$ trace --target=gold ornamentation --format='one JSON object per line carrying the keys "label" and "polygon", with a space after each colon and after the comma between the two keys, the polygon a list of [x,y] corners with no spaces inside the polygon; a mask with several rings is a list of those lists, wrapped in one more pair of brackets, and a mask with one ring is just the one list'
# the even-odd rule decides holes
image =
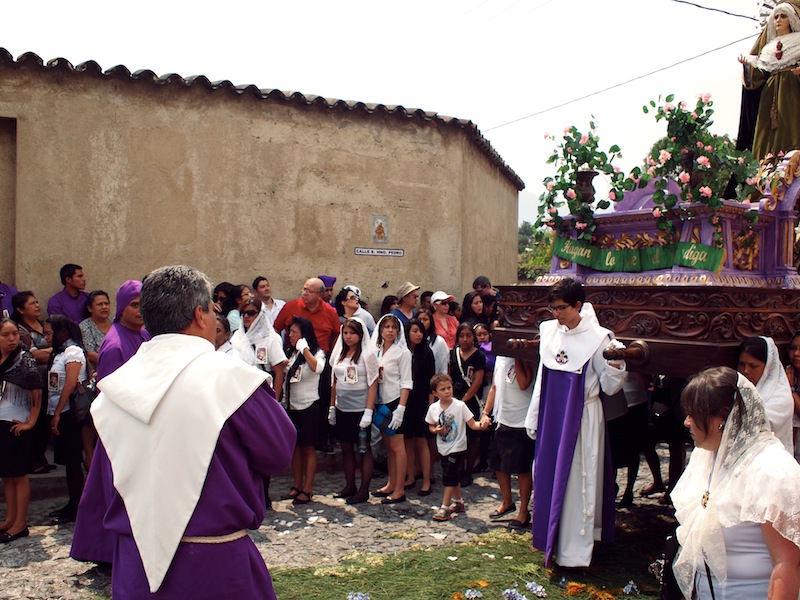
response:
{"label": "gold ornamentation", "polygon": [[733,263],[736,268],[741,270],[748,271],[755,270],[758,266],[758,258],[760,246],[760,237],[752,230],[742,230],[733,240]]}

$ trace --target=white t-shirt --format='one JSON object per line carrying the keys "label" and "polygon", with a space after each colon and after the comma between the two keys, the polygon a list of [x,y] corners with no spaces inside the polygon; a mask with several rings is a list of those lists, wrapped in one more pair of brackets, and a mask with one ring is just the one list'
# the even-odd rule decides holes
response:
{"label": "white t-shirt", "polygon": [[[303,410],[312,406],[314,402],[319,399],[319,383],[320,375],[325,368],[326,360],[324,352],[320,349],[314,355],[317,362],[317,366],[316,370],[312,371],[308,362],[304,362],[291,378],[287,380],[290,390],[289,408],[292,410]],[[296,350],[292,355],[286,368],[286,376],[289,377],[289,372],[297,357]]]}
{"label": "white t-shirt", "polygon": [[336,381],[336,394],[335,405],[341,412],[362,412],[366,409],[368,391],[367,374],[366,366],[363,360],[359,360],[355,365],[350,356],[341,361],[333,362],[333,375]]}
{"label": "white t-shirt", "polygon": [[444,456],[467,450],[467,422],[475,417],[465,403],[453,397],[451,404],[443,411],[439,400],[429,406],[425,419],[429,425],[443,424],[446,428],[445,434],[436,435],[437,448],[440,455]]}
{"label": "white t-shirt", "polygon": [[[66,380],[66,363],[79,362],[81,366],[78,378],[79,382],[87,379],[85,354],[82,349],[76,345],[70,345],[62,352],[55,357],[51,369],[47,374],[48,398],[47,415],[54,415]],[[69,402],[67,402],[61,412],[66,412],[70,410]]]}
{"label": "white t-shirt", "polygon": [[493,382],[495,389],[494,418],[496,423],[515,428],[524,428],[527,413],[531,400],[533,387],[532,383],[524,390],[520,390],[516,377],[515,360],[509,357],[498,356],[495,363]]}
{"label": "white t-shirt", "polygon": [[447,347],[446,343],[442,337],[437,335],[433,343],[429,345],[433,353],[435,361],[435,371],[438,375],[440,373],[449,374],[449,350]]}

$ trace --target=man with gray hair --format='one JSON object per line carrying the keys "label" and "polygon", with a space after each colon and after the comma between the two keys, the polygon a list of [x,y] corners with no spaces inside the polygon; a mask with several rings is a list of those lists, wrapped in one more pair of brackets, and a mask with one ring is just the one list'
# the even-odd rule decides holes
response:
{"label": "man with gray hair", "polygon": [[290,463],[297,433],[265,381],[267,374],[213,348],[216,325],[210,283],[202,272],[185,265],[158,268],[144,279],[139,303],[146,327],[152,336],[127,363],[100,381],[101,393],[90,410],[108,458],[97,456],[92,470],[113,484],[114,492],[103,517],[103,525],[118,537],[113,559],[112,592],[114,597],[203,598],[276,598],[268,570],[246,530],[259,528],[265,512],[262,478],[279,472]]}

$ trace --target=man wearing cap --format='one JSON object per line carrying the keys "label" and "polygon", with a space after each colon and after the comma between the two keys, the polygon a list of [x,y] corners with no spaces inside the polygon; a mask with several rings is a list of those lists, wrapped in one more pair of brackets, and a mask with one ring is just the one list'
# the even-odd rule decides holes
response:
{"label": "man wearing cap", "polygon": [[180,265],[156,269],[145,278],[141,293],[142,316],[154,338],[142,346],[133,358],[98,383],[102,391],[90,409],[100,437],[107,451],[107,459],[92,465],[114,493],[103,514],[102,525],[116,535],[112,589],[113,598],[183,598],[204,599],[217,598],[276,598],[267,567],[246,530],[259,528],[265,512],[262,478],[279,472],[290,463],[297,432],[265,382],[267,374],[237,358],[214,350],[216,322],[210,285],[205,275],[190,267]]}
{"label": "man wearing cap", "polygon": [[408,320],[414,317],[418,299],[418,291],[421,286],[416,286],[410,282],[405,282],[398,290],[396,295],[398,299],[398,307],[390,313],[397,317],[405,327]]}
{"label": "man wearing cap", "polygon": [[335,276],[323,275],[319,275],[318,277],[323,283],[325,287],[325,291],[322,295],[322,300],[332,306],[333,293],[334,285],[337,279]]}
{"label": "man wearing cap", "polygon": [[[142,283],[137,280],[127,280],[118,289],[116,295],[116,313],[114,322],[98,351],[97,379],[101,380],[115,371],[135,355],[142,343],[151,339],[145,327],[140,308],[140,298]],[[102,526],[103,515],[114,493],[112,483],[101,478],[97,469],[90,469],[84,492],[79,505],[70,556],[78,560],[105,563],[112,563],[116,536]],[[101,441],[97,445],[92,463],[100,457],[101,462],[107,461],[106,451]]]}

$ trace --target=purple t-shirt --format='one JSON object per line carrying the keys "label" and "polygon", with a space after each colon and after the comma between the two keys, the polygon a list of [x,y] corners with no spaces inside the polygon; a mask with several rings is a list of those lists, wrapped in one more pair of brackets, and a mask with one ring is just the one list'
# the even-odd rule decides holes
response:
{"label": "purple t-shirt", "polygon": [[17,288],[7,284],[0,282],[0,311],[7,311],[7,315],[10,316],[13,312],[12,299],[18,292]]}
{"label": "purple t-shirt", "polygon": [[124,326],[120,322],[115,322],[105,337],[98,351],[98,362],[97,377],[98,381],[115,371],[129,360],[135,354],[142,343],[152,338],[145,328],[136,331]]}
{"label": "purple t-shirt", "polygon": [[82,291],[78,292],[78,296],[74,298],[64,289],[50,298],[47,305],[47,311],[49,316],[58,315],[64,315],[77,324],[86,318],[86,312],[85,308],[88,298],[88,294]]}

